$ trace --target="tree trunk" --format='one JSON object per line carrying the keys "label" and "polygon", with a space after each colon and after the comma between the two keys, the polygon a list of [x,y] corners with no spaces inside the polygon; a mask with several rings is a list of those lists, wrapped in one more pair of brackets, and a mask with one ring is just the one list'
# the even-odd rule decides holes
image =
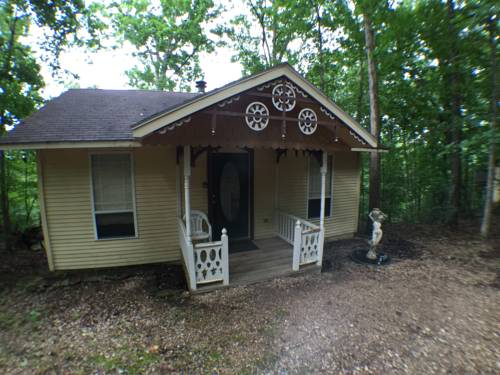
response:
{"label": "tree trunk", "polygon": [[[365,38],[368,66],[369,89],[370,105],[370,132],[380,143],[380,117],[378,97],[378,89],[376,63],[374,53],[375,47],[374,32],[372,26],[371,20],[366,10],[363,11]],[[370,155],[370,180],[369,203],[369,210],[380,207],[380,155],[376,152],[372,152]]]}
{"label": "tree trunk", "polygon": [[490,233],[492,211],[493,207],[494,184],[496,164],[496,152],[495,137],[497,114],[497,100],[496,81],[497,77],[496,54],[496,19],[492,16],[488,19],[489,39],[491,58],[491,96],[490,100],[491,106],[491,119],[490,126],[491,132],[489,149],[488,172],[486,187],[486,195],[482,220],[481,227],[481,235],[484,237],[488,237]]}
{"label": "tree trunk", "polygon": [[[2,227],[4,239],[3,239],[5,250],[11,250],[11,226],[8,197],[7,176],[7,170],[5,154],[3,150],[0,150],[0,207],[2,218]],[[14,45],[16,38],[16,31],[17,23],[19,19],[16,12],[14,3],[8,9],[7,15],[11,17],[9,26],[10,34],[8,44],[6,57],[3,66],[1,67],[0,76],[5,77],[9,76],[12,62],[12,57],[14,49]],[[5,108],[0,108],[0,136],[4,134],[6,122],[5,119]]]}
{"label": "tree trunk", "polygon": [[449,71],[446,83],[448,87],[446,88],[450,93],[448,107],[450,115],[450,124],[452,141],[451,168],[451,182],[450,201],[451,211],[448,221],[451,225],[457,225],[460,210],[462,186],[462,170],[461,151],[462,129],[460,108],[461,106],[461,89],[459,83],[459,74],[457,70],[459,68],[457,43],[458,35],[455,25],[455,5],[453,0],[447,0],[448,22],[449,35],[451,39],[448,58]]}
{"label": "tree trunk", "polygon": [[323,55],[323,34],[321,24],[322,24],[320,4],[318,3],[314,4],[311,0],[311,4],[315,9],[316,17],[317,31],[317,35],[318,53],[320,68],[319,66],[320,78],[320,87],[323,92],[325,89],[325,69]]}
{"label": "tree trunk", "polygon": [[0,149],[0,201],[2,216],[2,227],[4,239],[3,238],[5,250],[11,250],[10,236],[11,234],[11,227],[9,211],[8,192],[7,188],[7,184],[6,161],[4,151]]}

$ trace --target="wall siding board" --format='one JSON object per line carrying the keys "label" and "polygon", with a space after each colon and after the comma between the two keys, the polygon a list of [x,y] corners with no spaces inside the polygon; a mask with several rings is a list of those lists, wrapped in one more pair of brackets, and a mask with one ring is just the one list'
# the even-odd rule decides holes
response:
{"label": "wall siding board", "polygon": [[255,149],[254,154],[254,237],[257,239],[274,237],[273,214],[275,206],[275,175],[276,167],[275,154],[274,150],[268,149]]}
{"label": "wall siding board", "polygon": [[[331,217],[325,218],[325,238],[351,236],[357,231],[359,206],[360,182],[359,154],[352,152],[338,152],[333,154],[333,204]],[[308,156],[302,153],[289,152],[280,159],[279,172],[280,179],[279,188],[279,209],[303,218],[307,218],[308,170]],[[320,220],[310,220],[318,225]]]}
{"label": "wall siding board", "polygon": [[47,209],[47,220],[53,252],[55,269],[70,269],[107,267],[121,265],[141,264],[179,260],[180,256],[176,227],[175,149],[164,147],[148,147],[133,150],[137,221],[138,239],[95,240],[91,200],[89,160],[89,152],[85,150],[43,150],[44,184]]}

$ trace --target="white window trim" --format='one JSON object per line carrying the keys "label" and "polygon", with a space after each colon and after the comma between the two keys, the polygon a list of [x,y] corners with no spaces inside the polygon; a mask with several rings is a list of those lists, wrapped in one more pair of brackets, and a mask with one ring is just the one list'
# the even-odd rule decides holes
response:
{"label": "white window trim", "polygon": [[[330,155],[332,159],[331,166],[331,181],[330,204],[330,215],[326,215],[326,209],[325,212],[325,219],[333,217],[333,203],[334,181],[334,156],[330,154],[327,154],[327,162]],[[307,182],[306,197],[307,203],[306,212],[306,216],[308,220],[318,220],[321,218],[309,218],[309,200],[310,202],[309,193],[309,189],[310,183],[309,185],[310,175],[310,163],[311,155],[309,155],[307,159]],[[329,198],[325,195],[325,200]]]}
{"label": "white window trim", "polygon": [[[95,241],[106,241],[125,240],[138,239],[139,237],[137,218],[136,200],[135,179],[135,169],[134,156],[133,152],[125,151],[102,151],[100,152],[89,152],[88,158],[89,168],[89,174],[91,198],[92,219],[94,230],[94,237]],[[129,210],[95,211],[95,205],[92,163],[92,155],[107,155],[111,154],[126,154],[130,156],[130,165],[132,197],[132,210],[134,221],[134,227],[135,235],[133,236],[114,237],[106,238],[99,238],[98,235],[96,219],[96,214],[119,213],[132,212]]]}

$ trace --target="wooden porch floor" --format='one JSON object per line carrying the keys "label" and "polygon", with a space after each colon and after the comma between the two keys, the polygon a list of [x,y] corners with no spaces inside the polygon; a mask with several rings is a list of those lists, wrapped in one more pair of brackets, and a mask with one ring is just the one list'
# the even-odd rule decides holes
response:
{"label": "wooden porch floor", "polygon": [[320,273],[320,268],[316,265],[303,266],[300,271],[294,272],[292,270],[293,247],[283,240],[277,237],[257,240],[253,241],[259,249],[242,252],[229,254],[229,285],[224,287],[221,283],[214,284],[210,284],[203,286],[199,286],[195,293],[201,293],[225,287],[250,284],[280,277],[300,274],[305,272]]}

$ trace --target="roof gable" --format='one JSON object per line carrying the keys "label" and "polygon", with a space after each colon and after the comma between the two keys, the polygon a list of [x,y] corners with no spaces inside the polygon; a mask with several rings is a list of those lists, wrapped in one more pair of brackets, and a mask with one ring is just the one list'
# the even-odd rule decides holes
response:
{"label": "roof gable", "polygon": [[133,127],[133,135],[137,138],[141,138],[178,121],[194,113],[209,107],[253,88],[257,87],[284,76],[330,112],[349,127],[356,135],[370,146],[375,148],[377,145],[376,139],[350,116],[339,107],[318,89],[298,73],[288,64],[283,64],[258,74],[247,77],[234,82],[189,101],[170,110],[166,110],[143,121]]}

